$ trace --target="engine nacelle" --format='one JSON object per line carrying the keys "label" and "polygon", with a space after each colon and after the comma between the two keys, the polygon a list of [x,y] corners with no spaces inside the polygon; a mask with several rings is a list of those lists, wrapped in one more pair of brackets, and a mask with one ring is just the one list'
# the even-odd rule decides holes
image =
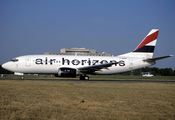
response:
{"label": "engine nacelle", "polygon": [[54,75],[57,77],[76,77],[77,74],[76,71],[77,73],[76,69],[70,68],[59,68],[58,70],[58,74]]}

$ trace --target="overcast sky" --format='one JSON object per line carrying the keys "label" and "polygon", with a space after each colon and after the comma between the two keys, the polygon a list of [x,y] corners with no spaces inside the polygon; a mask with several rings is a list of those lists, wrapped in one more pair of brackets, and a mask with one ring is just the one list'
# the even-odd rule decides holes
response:
{"label": "overcast sky", "polygon": [[[81,47],[96,49],[99,53],[106,52],[113,55],[117,55],[132,51],[133,51],[148,33],[152,29],[159,29],[158,41],[154,53],[154,57],[158,57],[166,55],[175,55],[175,0],[101,0],[0,0],[0,64],[2,64],[10,59],[18,56],[34,54],[43,54],[46,52],[60,52],[60,49],[64,48]],[[165,68],[171,68],[175,69],[175,57],[171,57],[157,62],[158,63],[152,67]]]}

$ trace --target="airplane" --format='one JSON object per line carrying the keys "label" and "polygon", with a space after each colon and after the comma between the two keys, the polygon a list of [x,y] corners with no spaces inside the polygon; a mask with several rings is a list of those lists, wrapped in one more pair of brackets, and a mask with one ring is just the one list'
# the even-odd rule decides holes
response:
{"label": "airplane", "polygon": [[80,76],[80,80],[89,80],[89,76],[87,76],[91,74],[100,75],[108,75],[126,72],[146,67],[153,65],[159,60],[170,57],[174,56],[172,55],[165,56],[154,58],[153,57],[154,49],[156,44],[159,31],[159,29],[152,29],[142,41],[136,48],[134,51],[120,55],[116,56],[89,56],[67,55],[27,55],[14,58],[8,62],[4,63],[2,66],[3,68],[8,70],[14,72],[15,75],[21,75],[21,79],[24,79],[24,74],[55,74],[56,77],[73,77]]}

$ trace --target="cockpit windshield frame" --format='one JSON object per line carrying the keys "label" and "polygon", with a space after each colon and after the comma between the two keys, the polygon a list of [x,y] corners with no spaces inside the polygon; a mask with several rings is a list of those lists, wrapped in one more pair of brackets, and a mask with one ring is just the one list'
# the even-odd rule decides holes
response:
{"label": "cockpit windshield frame", "polygon": [[20,61],[16,58],[14,58],[11,60],[9,61],[15,62]]}

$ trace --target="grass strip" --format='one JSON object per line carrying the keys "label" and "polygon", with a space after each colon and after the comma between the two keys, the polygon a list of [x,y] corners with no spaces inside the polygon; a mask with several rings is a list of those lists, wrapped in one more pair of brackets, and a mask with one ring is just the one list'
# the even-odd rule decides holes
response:
{"label": "grass strip", "polygon": [[175,119],[175,84],[146,83],[112,83],[90,82],[82,82],[76,81],[68,82],[46,81],[12,80],[0,80],[0,119],[85,119],[83,120],[90,119],[94,120],[98,119],[102,120],[111,119],[152,119],[156,120],[165,119]]}

